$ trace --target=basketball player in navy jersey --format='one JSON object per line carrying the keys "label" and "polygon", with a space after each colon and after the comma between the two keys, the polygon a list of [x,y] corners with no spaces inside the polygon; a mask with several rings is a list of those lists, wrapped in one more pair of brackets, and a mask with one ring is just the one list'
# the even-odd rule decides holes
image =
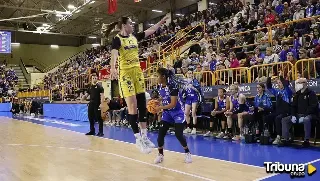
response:
{"label": "basketball player in navy jersey", "polygon": [[238,127],[240,128],[237,128],[236,135],[231,139],[236,140],[244,139],[244,131],[243,129],[244,125],[243,121],[243,117],[248,114],[253,114],[253,110],[250,110],[250,105],[247,103],[245,95],[239,93],[239,89],[238,85],[234,84],[230,86],[230,89],[231,95],[229,100],[230,104],[230,109],[225,112],[225,114],[227,117],[228,130],[227,133],[224,138],[226,139],[230,139],[231,137],[231,132],[233,120],[237,120],[238,122]]}
{"label": "basketball player in navy jersey", "polygon": [[[186,75],[187,76],[186,83],[187,83],[184,89],[186,98],[185,99],[185,112],[187,124],[187,128],[184,130],[184,134],[185,133],[197,134],[196,133],[197,115],[196,114],[199,103],[200,94],[198,90],[197,91],[196,86],[199,86],[200,84],[198,80],[194,78],[193,73],[191,70],[189,70]],[[193,123],[193,125],[191,125],[190,118],[190,111],[191,111]],[[194,127],[193,128],[193,129],[190,128]]]}
{"label": "basketball player in navy jersey", "polygon": [[185,153],[185,160],[184,158],[185,163],[191,163],[192,161],[191,155],[189,150],[187,144],[186,140],[183,134],[183,130],[185,125],[185,115],[183,109],[183,105],[180,98],[178,86],[174,80],[174,76],[173,72],[168,70],[164,68],[161,68],[157,70],[158,76],[158,81],[160,85],[159,90],[160,97],[162,98],[162,105],[156,108],[157,112],[163,109],[162,116],[162,122],[160,127],[157,141],[158,143],[158,149],[159,153],[154,162],[157,164],[163,162],[164,156],[163,149],[164,143],[164,139],[171,124],[173,124],[175,128],[175,135],[184,149]]}
{"label": "basketball player in navy jersey", "polygon": [[225,130],[227,119],[227,118],[224,113],[229,109],[229,98],[226,94],[226,90],[222,88],[219,88],[218,91],[218,95],[215,99],[215,107],[213,111],[211,113],[212,117],[210,120],[210,127],[209,131],[205,134],[204,135],[205,137],[212,136],[213,128],[213,122],[216,121],[220,120],[221,122],[221,132],[215,137],[219,138],[223,138],[225,135]]}

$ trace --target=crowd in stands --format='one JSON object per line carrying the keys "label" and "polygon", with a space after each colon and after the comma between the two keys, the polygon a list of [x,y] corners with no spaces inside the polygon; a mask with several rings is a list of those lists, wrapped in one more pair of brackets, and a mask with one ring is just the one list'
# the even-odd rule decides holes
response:
{"label": "crowd in stands", "polygon": [[[185,74],[190,70],[195,72],[194,77],[200,81],[203,86],[235,84],[228,79],[233,76],[232,72],[227,75],[220,76],[215,82],[211,82],[213,74],[223,69],[245,67],[281,62],[289,62],[294,64],[299,60],[320,57],[320,37],[319,33],[320,27],[319,19],[320,13],[320,0],[262,0],[256,4],[243,4],[238,0],[228,0],[212,6],[204,11],[180,17],[168,26],[163,26],[150,38],[140,43],[140,57],[145,58],[151,56],[155,59],[160,58],[156,53],[160,47],[164,48],[174,41],[180,39],[187,41],[192,38],[175,36],[182,29],[187,32],[201,23],[206,24],[188,35],[194,35],[198,32],[205,31],[198,42],[190,47],[189,52],[176,59],[173,66],[168,64],[168,68],[174,70],[176,74]],[[256,135],[266,135],[265,131],[273,137],[275,144],[286,144],[289,139],[289,130],[293,123],[304,123],[305,139],[304,145],[308,147],[311,130],[311,122],[317,115],[317,103],[303,107],[295,101],[302,96],[296,97],[294,102],[290,104],[292,93],[288,88],[288,81],[292,79],[292,71],[277,67],[270,70],[259,69],[255,72],[258,76],[250,81],[260,83],[257,87],[260,91],[252,103],[248,103],[246,110],[239,111],[234,115],[227,113],[228,120],[234,120],[223,124],[215,118],[218,110],[214,109],[210,117],[218,123],[221,133],[216,137],[236,140],[243,139],[249,128],[258,130]],[[44,84],[46,88],[54,88],[54,100],[62,99],[61,92],[62,85],[68,86],[74,91],[69,94],[78,94],[71,100],[79,100],[83,93],[76,84],[67,82],[80,75],[86,75],[91,71],[97,71],[109,64],[110,56],[110,46],[101,46],[86,51],[71,59],[69,63],[62,66],[55,72],[45,77]],[[109,107],[109,120],[107,124],[118,125],[126,125],[126,105],[121,99],[107,100]],[[304,92],[298,91],[300,95],[310,94],[316,102],[312,91],[307,88],[306,79],[300,79],[297,83],[303,85]],[[320,76],[320,62],[316,61],[314,65],[307,68],[315,68],[315,75],[311,75],[313,79]],[[158,116],[149,115],[150,120],[149,125],[150,129],[157,127]],[[278,89],[274,89],[271,84],[271,76],[277,76],[281,71],[281,76],[276,80]],[[300,67],[299,72],[301,77],[310,78],[306,67]],[[269,96],[264,93],[267,88],[276,98],[275,103],[271,103]],[[235,85],[231,85],[229,94],[238,94],[239,88]],[[268,120],[265,122],[256,122],[252,125],[250,120]],[[210,125],[210,131],[204,136],[209,136],[215,129]],[[242,103],[246,102],[245,96],[240,96]],[[298,114],[285,108],[292,107]],[[309,18],[308,20],[298,21],[304,18]],[[281,142],[281,135],[285,140]],[[263,99],[265,104],[260,104]],[[278,97],[280,94],[285,97]],[[274,123],[275,128],[271,129]],[[172,37],[176,37],[169,41]]]}
{"label": "crowd in stands", "polygon": [[16,94],[16,89],[15,89],[18,82],[18,78],[15,72],[12,68],[8,68],[5,63],[0,65],[0,97],[2,102],[10,102],[10,98],[15,96]]}

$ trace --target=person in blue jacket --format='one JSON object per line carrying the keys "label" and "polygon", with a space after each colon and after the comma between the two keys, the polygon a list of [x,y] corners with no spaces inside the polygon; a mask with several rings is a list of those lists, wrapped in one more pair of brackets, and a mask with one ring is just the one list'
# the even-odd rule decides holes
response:
{"label": "person in blue jacket", "polygon": [[263,83],[261,83],[257,85],[257,90],[258,94],[255,96],[254,101],[254,120],[258,122],[259,127],[259,133],[261,133],[263,131],[264,127],[264,120],[265,116],[271,113],[272,109],[272,103],[269,95],[266,93],[265,86]]}
{"label": "person in blue jacket", "polygon": [[272,74],[270,73],[266,83],[267,87],[268,90],[275,96],[276,100],[276,110],[270,114],[266,116],[265,117],[265,122],[266,126],[270,126],[269,127],[275,123],[275,128],[276,128],[275,132],[277,136],[273,143],[274,144],[279,144],[281,141],[282,126],[281,123],[282,118],[287,117],[290,113],[290,109],[292,98],[293,93],[290,87],[289,86],[289,81],[284,79],[283,74],[280,70],[279,75],[279,79],[277,79],[276,84],[276,88],[274,88],[272,84],[271,79]]}

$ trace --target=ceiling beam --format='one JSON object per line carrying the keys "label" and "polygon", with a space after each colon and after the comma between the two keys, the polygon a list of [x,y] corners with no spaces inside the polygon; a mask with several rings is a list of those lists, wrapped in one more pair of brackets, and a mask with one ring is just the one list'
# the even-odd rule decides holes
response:
{"label": "ceiling beam", "polygon": [[154,8],[151,8],[143,6],[134,5],[122,3],[117,3],[118,5],[124,7],[138,9],[151,10]]}
{"label": "ceiling beam", "polygon": [[[29,22],[31,23],[38,24],[42,24],[55,25],[54,23],[43,22],[31,21]],[[19,20],[5,20],[8,22],[15,22],[20,23],[24,23],[27,21]],[[1,16],[0,19],[2,19]]]}
{"label": "ceiling beam", "polygon": [[24,7],[14,6],[4,5],[0,5],[0,9],[1,7],[4,8],[12,9],[21,10],[36,11],[41,12],[41,9],[31,8]]}

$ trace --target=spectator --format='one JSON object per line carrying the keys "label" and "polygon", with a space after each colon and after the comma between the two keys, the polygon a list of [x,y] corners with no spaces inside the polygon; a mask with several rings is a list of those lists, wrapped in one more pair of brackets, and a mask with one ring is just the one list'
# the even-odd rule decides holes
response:
{"label": "spectator", "polygon": [[296,7],[296,10],[294,14],[293,15],[293,20],[297,20],[300,19],[305,18],[305,13],[300,4],[299,3]]}
{"label": "spectator", "polygon": [[287,42],[286,41],[283,45],[283,49],[280,53],[280,62],[288,61],[287,60],[287,55],[290,51],[291,52],[293,57],[296,59],[297,59],[297,54],[295,50],[290,48],[289,47],[289,43]]}
{"label": "spectator", "polygon": [[230,62],[230,68],[236,68],[240,67],[240,64],[237,58],[235,53],[233,52],[231,52],[229,56]]}
{"label": "spectator", "polygon": [[280,78],[278,79],[277,80],[277,88],[273,88],[271,81],[271,78],[272,74],[270,73],[266,84],[268,89],[276,98],[276,111],[270,114],[265,117],[265,121],[266,125],[270,128],[273,124],[275,121],[275,134],[277,135],[275,140],[274,140],[273,144],[279,144],[281,140],[281,132],[282,134],[281,127],[281,119],[289,115],[290,113],[290,107],[292,95],[292,92],[289,86],[289,81],[285,80],[282,74],[282,72],[279,73]]}
{"label": "spectator", "polygon": [[304,125],[304,133],[305,133],[303,145],[304,147],[308,147],[310,145],[309,142],[310,137],[311,133],[311,127],[312,123],[311,122],[318,112],[318,104],[317,97],[314,91],[310,90],[307,86],[307,81],[305,78],[301,78],[296,81],[295,87],[296,93],[293,100],[291,112],[291,115],[287,116],[282,119],[282,135],[285,140],[284,141],[279,143],[281,145],[287,145],[289,142],[289,130],[294,123],[303,123]]}
{"label": "spectator", "polygon": [[273,53],[273,48],[271,47],[267,47],[266,50],[266,55],[263,60],[263,64],[277,63],[279,60],[279,56],[277,54]]}
{"label": "spectator", "polygon": [[276,23],[275,18],[275,16],[270,9],[267,9],[266,11],[266,15],[264,20],[264,24],[267,25],[272,25]]}

